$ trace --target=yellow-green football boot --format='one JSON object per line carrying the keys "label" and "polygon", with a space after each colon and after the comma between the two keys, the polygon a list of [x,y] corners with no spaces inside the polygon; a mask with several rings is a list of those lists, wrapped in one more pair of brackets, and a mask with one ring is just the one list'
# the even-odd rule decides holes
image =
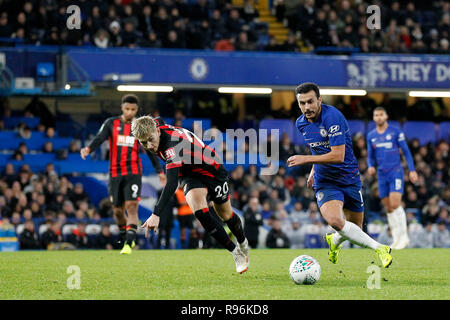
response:
{"label": "yellow-green football boot", "polygon": [[391,251],[391,249],[390,247],[386,245],[383,245],[378,248],[374,250],[377,255],[381,261],[382,265],[384,268],[388,268],[391,264],[393,260],[392,256],[390,255]]}
{"label": "yellow-green football boot", "polygon": [[132,250],[135,246],[135,241],[133,241],[131,245],[131,246],[127,243],[126,242],[120,253],[121,254],[131,254],[132,252]]}
{"label": "yellow-green football boot", "polygon": [[338,260],[338,256],[342,247],[342,244],[338,245],[340,246],[335,246],[332,240],[333,236],[333,233],[327,233],[325,237],[325,239],[327,243],[329,246],[329,252],[328,250],[329,259],[333,264],[337,264]]}

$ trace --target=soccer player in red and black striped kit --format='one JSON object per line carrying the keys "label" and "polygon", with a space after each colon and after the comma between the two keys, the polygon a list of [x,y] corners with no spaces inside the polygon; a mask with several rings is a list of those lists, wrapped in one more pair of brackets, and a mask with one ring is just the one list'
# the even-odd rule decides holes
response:
{"label": "soccer player in red and black striped kit", "polygon": [[[152,214],[142,226],[148,235],[148,230],[157,230],[159,223],[160,217],[171,198],[177,189],[179,181],[183,189],[186,197],[186,201],[204,228],[219,243],[232,253],[236,266],[236,272],[241,273],[247,271],[249,263],[248,250],[248,242],[244,235],[241,220],[233,211],[231,206],[228,183],[228,173],[213,150],[202,141],[193,133],[183,128],[166,125],[161,118],[153,118],[149,116],[143,116],[132,121],[132,134],[139,140],[143,147],[159,156],[166,164],[166,171],[167,181]],[[238,246],[231,240],[221,224],[211,214],[208,208],[207,198],[213,201],[215,211],[228,226],[236,238]]]}
{"label": "soccer player in red and black striped kit", "polygon": [[[119,240],[123,247],[120,254],[130,254],[135,245],[137,226],[139,221],[138,216],[138,203],[141,191],[142,169],[142,163],[140,158],[141,146],[137,139],[131,135],[131,124],[138,111],[138,98],[134,95],[130,94],[123,97],[121,105],[122,115],[109,118],[102,125],[97,135],[91,143],[80,151],[81,156],[84,160],[91,153],[98,149],[107,138],[109,142],[109,172],[110,176],[108,188],[111,201],[113,205],[114,216],[119,228]],[[165,174],[157,157],[150,152],[147,152],[153,165],[158,173],[161,182],[165,181]],[[125,217],[125,209],[127,212],[127,217]]]}

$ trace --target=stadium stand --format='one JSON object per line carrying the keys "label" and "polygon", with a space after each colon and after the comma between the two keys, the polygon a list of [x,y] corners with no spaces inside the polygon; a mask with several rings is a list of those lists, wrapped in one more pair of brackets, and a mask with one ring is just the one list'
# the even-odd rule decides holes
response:
{"label": "stadium stand", "polygon": [[[67,1],[25,1],[9,7],[10,1],[0,2],[0,44],[13,47],[43,49],[29,54],[25,49],[17,57],[32,57],[32,63],[15,63],[16,52],[9,52],[8,59],[26,75],[32,74],[38,82],[52,81],[58,75],[55,52],[63,45],[89,49],[86,55],[90,57],[114,47],[115,53],[137,57],[135,49],[193,49],[190,54],[208,51],[287,51],[295,53],[285,58],[294,60],[304,52],[317,53],[309,61],[314,62],[319,54],[388,53],[440,54],[442,59],[430,58],[444,64],[449,53],[450,5],[449,1],[379,1],[383,15],[382,31],[372,34],[363,25],[368,2],[316,0],[235,1],[189,0],[81,1],[83,20],[81,30],[70,31],[65,28]],[[11,110],[7,98],[2,97],[0,107],[0,237],[9,241],[0,241],[0,251],[23,249],[27,238],[47,250],[45,236],[52,236],[60,245],[55,248],[113,248],[118,233],[109,203],[105,175],[108,171],[106,147],[84,161],[80,159],[79,150],[96,134],[104,119],[111,115],[107,107],[96,113],[88,113],[82,122],[56,108],[54,113],[44,109],[37,96],[27,106],[21,100],[19,108]],[[201,121],[203,131],[213,128],[280,129],[280,168],[277,174],[269,177],[260,174],[263,158],[256,165],[231,163],[224,164],[231,176],[230,186],[233,207],[240,216],[247,211],[250,196],[258,198],[259,206],[254,215],[262,214],[262,223],[256,236],[258,247],[267,247],[268,236],[308,248],[324,247],[322,237],[329,229],[318,212],[313,191],[305,186],[310,167],[286,168],[286,159],[293,154],[307,153],[304,138],[298,134],[295,121],[298,115],[295,103],[284,108],[265,108],[261,100],[247,101],[248,109],[239,115],[233,98],[224,98],[217,93],[204,95],[181,90],[173,96],[155,98],[157,105],[167,123],[195,130],[194,121]],[[450,242],[438,240],[438,226],[444,224],[448,233],[450,226],[449,150],[450,128],[448,109],[442,99],[391,100],[385,92],[382,101],[390,115],[389,124],[404,129],[419,176],[419,182],[414,186],[407,179],[403,201],[407,214],[412,247],[449,247]],[[365,135],[375,127],[370,115],[376,103],[369,98],[351,98],[332,101],[347,117],[364,184],[365,218],[364,228],[375,238],[390,236],[386,229],[386,214],[380,205],[376,180],[367,174]],[[196,222],[192,231],[187,234],[188,248],[208,248],[217,246],[213,239],[206,237]],[[143,198],[150,201],[139,207],[139,217],[148,217],[157,194],[157,184],[151,181],[143,184]],[[243,139],[225,147],[225,157],[234,150],[230,160],[237,160],[236,151],[244,151],[246,157],[256,156],[253,145]],[[164,248],[181,248],[179,223],[175,218],[170,243],[163,244]],[[139,231],[138,244],[141,249],[157,248],[157,234],[148,239]],[[155,172],[148,158],[143,155],[143,173],[152,180]],[[75,192],[76,183],[81,183],[88,197],[79,201]],[[431,243],[420,242],[425,231],[433,234]]]}
{"label": "stadium stand", "polygon": [[[448,1],[429,2],[417,1],[378,1],[383,17],[383,32],[379,34],[369,33],[365,23],[367,2],[315,0],[276,1],[268,9],[265,1],[216,1],[210,0],[188,1],[151,1],[143,0],[138,1],[97,1],[91,4],[81,3],[81,10],[85,16],[80,30],[71,31],[65,28],[65,1],[51,1],[52,5],[42,5],[34,1],[24,1],[23,7],[9,6],[4,1],[0,7],[2,21],[0,28],[0,43],[15,44],[95,46],[101,48],[115,47],[144,48],[175,48],[231,50],[297,51],[323,53],[375,52],[380,53],[425,53],[448,54],[450,19]],[[259,11],[268,11],[269,15],[260,16]],[[51,73],[45,68],[45,77],[52,77]]]}

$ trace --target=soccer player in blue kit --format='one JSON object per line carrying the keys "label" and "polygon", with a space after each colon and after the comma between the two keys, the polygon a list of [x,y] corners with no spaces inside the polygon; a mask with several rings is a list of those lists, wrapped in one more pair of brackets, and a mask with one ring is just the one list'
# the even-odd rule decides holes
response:
{"label": "soccer player in blue kit", "polygon": [[290,157],[287,162],[289,167],[310,164],[314,164],[306,184],[310,187],[313,187],[321,214],[326,221],[336,232],[327,234],[325,238],[329,246],[329,258],[332,263],[337,263],[340,250],[344,241],[348,240],[360,246],[373,249],[381,261],[383,267],[388,268],[392,262],[391,250],[389,246],[378,243],[362,230],[364,207],[361,189],[362,185],[357,161],[352,150],[352,142],[347,121],[340,111],[334,107],[322,103],[319,88],[315,83],[303,83],[295,89],[296,98],[303,115],[297,119],[296,125],[311,150],[312,155],[295,155]]}
{"label": "soccer player in blue kit", "polygon": [[404,133],[399,128],[389,125],[387,121],[388,117],[386,110],[382,107],[376,107],[373,113],[373,119],[376,124],[376,128],[369,132],[367,136],[368,158],[368,173],[373,176],[377,171],[379,195],[387,213],[388,222],[393,238],[393,243],[389,246],[393,249],[402,249],[408,246],[409,240],[407,229],[406,215],[401,203],[402,196],[404,188],[403,169],[400,156],[400,148],[408,164],[409,172],[409,179],[413,184],[419,179],[415,170],[413,158],[406,142]]}

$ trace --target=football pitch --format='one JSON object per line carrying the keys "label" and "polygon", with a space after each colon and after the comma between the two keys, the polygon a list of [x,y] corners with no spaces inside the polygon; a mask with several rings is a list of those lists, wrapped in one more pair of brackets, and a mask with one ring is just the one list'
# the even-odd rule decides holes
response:
{"label": "football pitch", "polygon": [[[242,275],[237,274],[231,254],[224,250],[135,250],[130,256],[119,255],[119,251],[25,251],[0,253],[0,299],[65,299],[69,300],[92,299],[210,300],[326,300],[353,299],[386,299],[390,300],[409,299],[450,299],[450,249],[409,249],[393,252],[394,262],[388,269],[380,269],[378,287],[376,282],[377,270],[373,266],[380,264],[373,251],[366,249],[345,249],[341,252],[339,264],[334,265],[329,262],[326,249],[267,250],[250,250],[250,269]],[[292,259],[301,254],[310,255],[318,260],[322,269],[321,279],[313,286],[295,285],[289,277],[288,269]]]}

